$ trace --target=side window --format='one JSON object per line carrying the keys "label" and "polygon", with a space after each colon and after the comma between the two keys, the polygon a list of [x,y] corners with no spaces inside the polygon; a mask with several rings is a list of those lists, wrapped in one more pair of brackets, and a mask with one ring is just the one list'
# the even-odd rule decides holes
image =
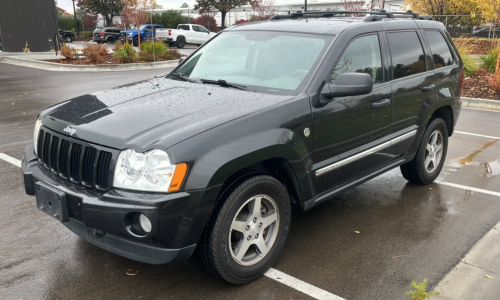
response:
{"label": "side window", "polygon": [[352,72],[365,73],[370,75],[374,84],[383,83],[383,76],[380,47],[378,35],[370,35],[358,38],[351,42],[344,52],[332,73],[332,84],[338,75],[343,73]]}
{"label": "side window", "polygon": [[178,28],[178,29],[183,30],[189,30],[189,25],[180,25]]}
{"label": "side window", "polygon": [[199,32],[200,30],[198,26],[194,26],[193,24],[192,29],[193,27],[193,31]]}
{"label": "side window", "polygon": [[207,33],[209,32],[205,27],[201,26],[199,26],[199,28],[200,32]]}
{"label": "side window", "polygon": [[420,73],[426,71],[425,55],[419,38],[416,32],[393,32],[387,34],[392,61],[394,77],[396,79]]}
{"label": "side window", "polygon": [[446,66],[454,64],[454,58],[452,55],[449,47],[443,36],[437,31],[424,31],[424,34],[430,46],[434,63],[436,69]]}

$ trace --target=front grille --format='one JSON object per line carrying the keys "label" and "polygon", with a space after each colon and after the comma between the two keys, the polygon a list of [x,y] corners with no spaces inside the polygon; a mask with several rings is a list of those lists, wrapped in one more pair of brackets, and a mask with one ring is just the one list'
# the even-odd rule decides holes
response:
{"label": "front grille", "polygon": [[81,185],[93,187],[99,189],[109,189],[111,186],[110,178],[112,173],[112,161],[117,155],[118,151],[91,144],[56,133],[44,128],[39,131],[38,143],[36,146],[39,159],[43,166],[59,176]]}

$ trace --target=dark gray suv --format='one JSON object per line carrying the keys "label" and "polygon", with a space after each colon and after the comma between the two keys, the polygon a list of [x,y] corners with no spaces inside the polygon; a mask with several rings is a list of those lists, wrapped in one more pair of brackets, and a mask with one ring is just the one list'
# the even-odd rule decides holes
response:
{"label": "dark gray suv", "polygon": [[93,41],[97,42],[98,44],[103,43],[112,43],[119,40],[120,36],[120,31],[123,29],[112,27],[107,27],[105,28],[96,28],[93,33]]}
{"label": "dark gray suv", "polygon": [[461,109],[460,97],[463,80],[463,63],[443,24],[411,13],[373,12],[364,17],[351,17],[352,12],[333,11],[276,16],[269,21],[248,23],[226,29],[200,47],[167,76],[81,96],[48,108],[41,112],[35,126],[34,143],[25,149],[22,165],[26,194],[36,195],[38,207],[87,241],[119,255],[142,262],[160,264],[185,260],[197,249],[204,264],[213,275],[233,284],[247,283],[261,276],[275,263],[284,247],[291,226],[291,206],[304,211],[393,168],[400,167],[403,176],[413,183],[428,184],[437,178],[444,164],[448,146],[448,137],[452,135]]}

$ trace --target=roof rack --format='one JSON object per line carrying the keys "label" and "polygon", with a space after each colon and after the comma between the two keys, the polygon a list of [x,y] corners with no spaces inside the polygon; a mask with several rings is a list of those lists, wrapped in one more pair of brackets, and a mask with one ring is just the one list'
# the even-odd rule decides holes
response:
{"label": "roof rack", "polygon": [[410,10],[406,12],[388,12],[384,10],[379,11],[320,11],[302,12],[292,13],[288,15],[276,15],[270,18],[270,20],[290,19],[305,18],[327,18],[339,15],[356,14],[360,14],[369,15],[364,18],[364,22],[371,22],[380,20],[386,18],[407,18],[423,20],[433,20],[432,16],[421,16],[417,13],[414,13]]}

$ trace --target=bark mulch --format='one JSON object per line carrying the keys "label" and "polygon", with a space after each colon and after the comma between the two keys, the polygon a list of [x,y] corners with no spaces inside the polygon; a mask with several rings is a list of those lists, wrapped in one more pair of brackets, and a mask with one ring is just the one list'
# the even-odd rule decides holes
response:
{"label": "bark mulch", "polygon": [[496,100],[500,100],[500,93],[495,91],[491,89],[488,79],[490,77],[492,77],[492,74],[486,73],[480,73],[476,75],[469,77],[464,80],[464,88],[462,91],[462,97],[478,98]]}
{"label": "bark mulch", "polygon": [[495,41],[497,40],[490,39],[468,38],[456,38],[458,39],[454,39],[454,43],[458,46],[462,43],[466,43],[471,45],[471,53],[469,54],[476,55],[486,55],[488,51],[498,46],[498,45]]}

